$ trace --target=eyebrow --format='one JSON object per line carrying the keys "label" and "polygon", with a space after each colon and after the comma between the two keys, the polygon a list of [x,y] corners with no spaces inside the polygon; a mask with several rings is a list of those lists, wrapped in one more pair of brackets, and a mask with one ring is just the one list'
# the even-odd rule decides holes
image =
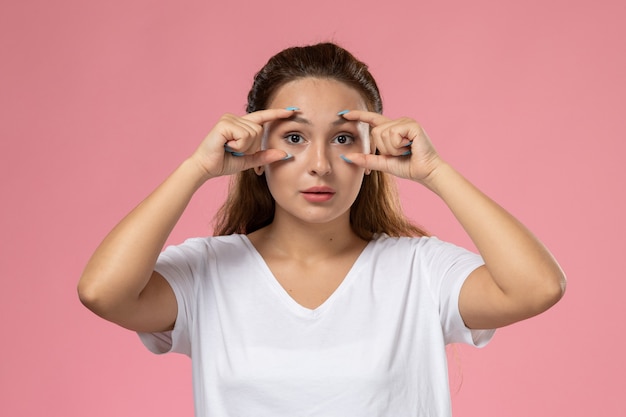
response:
{"label": "eyebrow", "polygon": [[[297,115],[293,115],[285,120],[308,125],[312,125],[311,121],[301,116]],[[332,121],[332,125],[341,125],[352,122],[352,121],[347,120],[342,117],[339,116],[338,119],[333,122]]]}

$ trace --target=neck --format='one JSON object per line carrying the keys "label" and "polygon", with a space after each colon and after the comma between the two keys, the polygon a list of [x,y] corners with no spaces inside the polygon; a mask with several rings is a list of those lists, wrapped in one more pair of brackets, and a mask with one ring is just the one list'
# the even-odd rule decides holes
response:
{"label": "neck", "polygon": [[283,216],[277,216],[272,224],[249,235],[250,240],[261,253],[271,254],[275,256],[284,257],[296,260],[305,260],[313,262],[342,254],[357,247],[362,248],[367,244],[352,231],[349,221],[349,212],[345,215],[328,223],[319,224],[315,223],[306,223],[292,219],[287,219]]}

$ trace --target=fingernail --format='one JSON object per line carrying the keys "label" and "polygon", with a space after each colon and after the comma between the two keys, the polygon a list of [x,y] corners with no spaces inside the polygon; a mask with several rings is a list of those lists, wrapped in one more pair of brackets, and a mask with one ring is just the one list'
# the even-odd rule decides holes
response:
{"label": "fingernail", "polygon": [[409,150],[405,152],[400,155],[401,156],[406,156],[411,155],[412,151],[411,153],[411,150]]}
{"label": "fingernail", "polygon": [[339,112],[336,114],[339,116],[341,116],[349,112],[351,110],[343,110]]}
{"label": "fingernail", "polygon": [[225,151],[233,155],[234,156],[242,156],[246,155],[242,152],[239,152],[235,151],[226,145],[224,145],[224,147]]}
{"label": "fingernail", "polygon": [[413,141],[411,141],[406,144],[402,146],[404,147],[410,147],[413,143]]}
{"label": "fingernail", "polygon": [[294,157],[293,156],[292,154],[287,154],[284,158],[280,159],[283,161],[288,160]]}
{"label": "fingernail", "polygon": [[353,162],[342,154],[340,156],[341,160],[342,159],[346,162],[352,164]]}
{"label": "fingernail", "polygon": [[292,106],[288,106],[290,107],[286,107],[285,110],[291,111],[295,111],[300,110],[298,107]]}

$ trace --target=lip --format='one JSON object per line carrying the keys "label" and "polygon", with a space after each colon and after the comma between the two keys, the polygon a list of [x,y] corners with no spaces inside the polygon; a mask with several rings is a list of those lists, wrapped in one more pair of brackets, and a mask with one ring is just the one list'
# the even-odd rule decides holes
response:
{"label": "lip", "polygon": [[336,191],[332,188],[327,186],[314,186],[316,187],[311,187],[301,192],[306,193],[330,193],[334,194],[335,192]]}
{"label": "lip", "polygon": [[315,187],[311,187],[305,190],[301,191],[301,193],[306,201],[317,203],[327,201],[332,199],[336,191],[330,187],[324,186],[317,186]]}

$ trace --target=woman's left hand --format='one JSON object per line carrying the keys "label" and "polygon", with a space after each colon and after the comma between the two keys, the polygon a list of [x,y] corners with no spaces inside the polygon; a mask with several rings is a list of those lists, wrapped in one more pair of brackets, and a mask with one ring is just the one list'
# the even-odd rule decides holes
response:
{"label": "woman's left hand", "polygon": [[432,172],[443,162],[423,129],[415,120],[408,118],[390,119],[378,113],[358,110],[352,110],[342,115],[346,120],[359,121],[369,124],[372,128],[370,132],[370,143],[373,150],[377,150],[379,154],[364,154],[354,153],[346,154],[345,157],[355,164],[369,170],[376,170],[386,172],[398,177],[409,179],[419,182],[424,183]]}

